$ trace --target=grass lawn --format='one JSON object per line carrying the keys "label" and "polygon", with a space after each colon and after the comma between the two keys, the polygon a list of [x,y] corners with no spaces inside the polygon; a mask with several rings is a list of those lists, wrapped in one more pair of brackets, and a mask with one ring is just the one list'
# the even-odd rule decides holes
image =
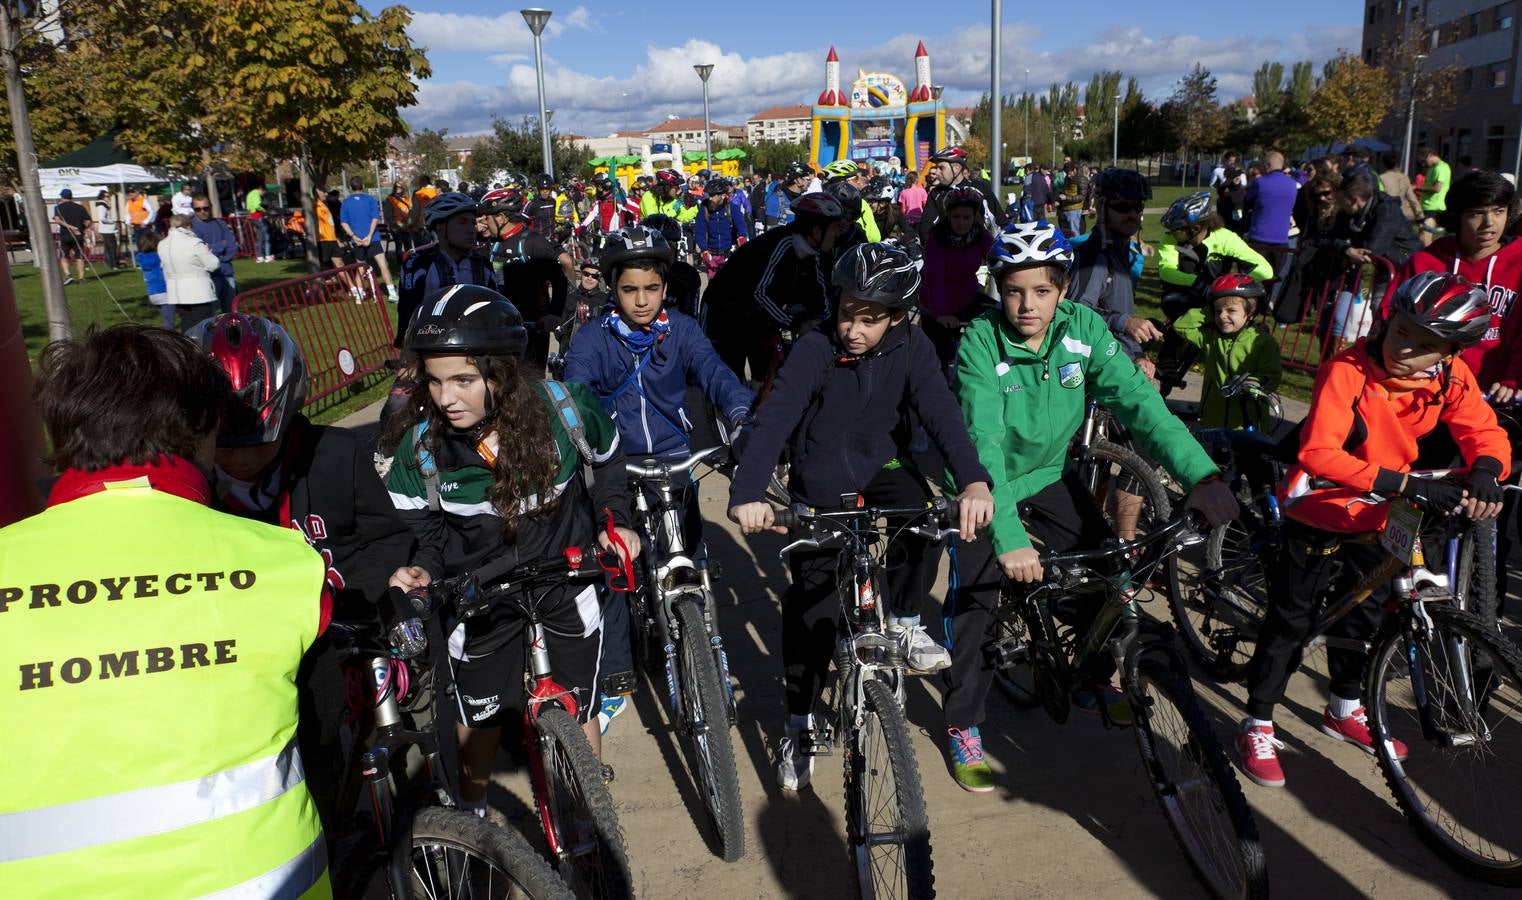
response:
{"label": "grass lawn", "polygon": [[[75,333],[80,334],[91,326],[104,327],[125,322],[160,324],[160,311],[148,302],[143,278],[137,269],[110,271],[97,264],[93,274],[87,267],[87,281],[65,287]],[[39,272],[31,264],[14,264],[11,271],[28,358],[33,362],[49,340]],[[391,381],[390,374],[383,370],[350,388],[336,393],[308,407],[307,414],[320,423],[331,422],[384,397]],[[263,264],[241,259],[234,261],[235,278],[241,292],[305,274],[305,263],[300,260],[285,260]],[[394,324],[394,307],[386,304],[387,312]]]}

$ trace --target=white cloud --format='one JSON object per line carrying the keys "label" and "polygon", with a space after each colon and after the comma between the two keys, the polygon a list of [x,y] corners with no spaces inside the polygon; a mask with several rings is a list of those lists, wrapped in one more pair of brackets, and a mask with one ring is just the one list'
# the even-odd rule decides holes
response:
{"label": "white cloud", "polygon": [[[676,46],[647,45],[644,60],[626,77],[594,76],[568,66],[546,53],[546,96],[560,130],[595,135],[648,126],[670,115],[701,116],[702,85],[691,66],[698,61],[716,65],[710,81],[711,119],[717,123],[740,124],[753,113],[770,105],[811,104],[823,88],[827,47],[751,57],[712,41],[694,38]],[[1252,72],[1265,60],[1292,61],[1309,58],[1318,65],[1342,47],[1358,46],[1358,27],[1328,27],[1276,37],[1207,38],[1188,34],[1155,36],[1140,28],[1114,28],[1097,32],[1085,45],[1045,50],[1038,26],[1015,22],[1003,28],[1003,91],[1016,94],[1024,88],[1028,67],[1031,91],[1041,93],[1052,83],[1073,80],[1082,88],[1094,71],[1113,68],[1138,79],[1148,98],[1165,99],[1187,68],[1197,60],[1215,73],[1223,101],[1250,93]],[[423,83],[418,105],[405,111],[409,121],[419,127],[448,127],[455,132],[486,128],[497,115],[513,120],[537,110],[536,81],[529,41],[527,55],[509,40],[486,41],[478,34],[466,46],[489,43],[499,51],[491,60],[508,68],[497,85],[463,81]],[[945,86],[945,97],[951,105],[969,105],[988,89],[989,31],[984,25],[924,39],[931,58],[933,82]],[[858,68],[893,72],[912,85],[917,35],[903,34],[867,48],[840,47],[842,83],[848,87]],[[505,39],[514,26],[529,35],[518,16],[443,16],[452,28],[501,27]],[[564,27],[594,27],[583,6],[565,16]],[[568,39],[555,48],[582,58],[588,48]],[[438,21],[427,26],[436,34],[443,33]]]}
{"label": "white cloud", "polygon": [[[410,38],[434,54],[444,54],[452,52],[475,52],[482,47],[500,51],[532,51],[533,41],[532,34],[520,13],[513,11],[491,16],[453,13],[415,12],[408,30]],[[585,7],[579,6],[567,13],[552,16],[545,30],[545,40],[559,38],[567,29],[590,30],[593,24],[590,13]]]}

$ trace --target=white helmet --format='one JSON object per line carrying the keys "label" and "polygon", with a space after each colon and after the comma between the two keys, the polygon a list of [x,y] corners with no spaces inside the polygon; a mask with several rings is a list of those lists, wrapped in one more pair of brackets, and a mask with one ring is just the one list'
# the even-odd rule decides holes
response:
{"label": "white helmet", "polygon": [[1067,269],[1075,259],[1072,246],[1059,229],[1043,220],[1032,223],[1012,223],[1005,226],[997,236],[988,256],[989,273],[996,278],[1006,269],[1039,265],[1057,265]]}

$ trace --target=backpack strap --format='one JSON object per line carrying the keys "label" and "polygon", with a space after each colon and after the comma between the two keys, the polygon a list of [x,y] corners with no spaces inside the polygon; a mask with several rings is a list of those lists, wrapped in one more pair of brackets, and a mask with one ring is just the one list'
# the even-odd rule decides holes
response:
{"label": "backpack strap", "polygon": [[576,449],[587,464],[595,463],[595,456],[586,437],[586,427],[575,401],[564,384],[558,380],[546,379],[543,384],[557,415]]}
{"label": "backpack strap", "polygon": [[423,439],[428,427],[428,423],[425,419],[416,425],[413,434],[414,447],[423,480],[428,507],[431,512],[438,512],[441,508],[438,472],[433,455],[424,445]]}

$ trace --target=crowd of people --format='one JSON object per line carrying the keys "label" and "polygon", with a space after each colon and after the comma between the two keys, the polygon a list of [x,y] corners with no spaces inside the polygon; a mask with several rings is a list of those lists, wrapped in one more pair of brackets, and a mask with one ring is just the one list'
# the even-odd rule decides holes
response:
{"label": "crowd of people", "polygon": [[[1216,464],[1164,402],[1158,383],[1197,353],[1204,427],[1266,428],[1263,411],[1222,397],[1224,383],[1246,375],[1271,392],[1281,376],[1269,289],[1297,266],[1389,259],[1401,278],[1370,331],[1331,354],[1320,370],[1283,497],[1288,531],[1235,745],[1245,775],[1261,785],[1284,785],[1273,719],[1334,562],[1369,564],[1354,535],[1381,527],[1381,506],[1348,515],[1346,499],[1375,489],[1474,518],[1497,517],[1513,452],[1489,402],[1510,402],[1519,384],[1515,191],[1501,175],[1473,171],[1454,180],[1431,152],[1418,184],[1376,174],[1362,154],[1298,169],[1273,150],[1245,170],[1228,156],[1213,187],[1168,205],[1156,254],[1165,322],[1138,311],[1150,179],[1135,170],[1074,165],[1026,172],[1023,196],[1007,207],[955,146],[901,180],[851,161],[729,178],[664,170],[625,186],[609,176],[451,186],[425,177],[376,201],[356,178],[346,200],[320,190],[316,206],[323,259],[374,261],[397,307],[401,370],[383,414],[378,468],[352,435],[302,416],[308,377],[300,345],[277,323],[228,312],[236,240],[190,190],[161,236],[129,206],[139,265],[169,329],[124,325],[48,347],[36,391],[60,477],[45,513],[0,530],[0,609],[20,618],[0,635],[0,661],[21,672],[20,717],[58,724],[81,748],[0,777],[20,816],[205,778],[188,821],[142,803],[143,825],[58,843],[27,873],[88,889],[94,872],[151,884],[159,865],[205,894],[305,859],[286,896],[322,878],[312,854],[336,828],[337,731],[346,688],[318,639],[332,618],[378,618],[395,646],[416,650],[422,623],[379,602],[388,587],[419,593],[438,579],[596,544],[632,563],[641,553],[625,457],[685,458],[698,421],[711,415],[737,434],[727,516],[747,535],[777,528],[767,484],[785,461],[791,502],[828,509],[850,494],[881,505],[918,504],[940,493],[960,501],[949,592],[933,590],[948,541],[902,531],[890,537],[889,617],[912,673],[938,676],[950,777],[969,793],[995,790],[982,745],[1001,585],[1040,582],[1043,555],[1134,536],[1135,516],[1099,508],[1068,462],[1088,398],[1106,405],[1140,451],[1169,472],[1211,527],[1233,519],[1238,503]],[[780,601],[783,710],[748,710],[772,732],[778,784],[807,790],[815,758],[805,752],[836,639],[836,553],[794,552]],[[459,758],[457,804],[484,815],[500,730],[521,708],[524,618],[505,605],[467,623],[450,649]],[[627,599],[596,587],[562,587],[538,599],[556,664],[594,753],[636,686]],[[1334,650],[1323,732],[1373,751],[1359,688],[1360,653]],[[1132,713],[1110,664],[1083,671],[1072,706],[1124,726]],[[221,791],[248,764],[289,786],[297,800],[259,805],[236,822]],[[213,734],[145,736],[138,715],[233,706],[239,715]],[[104,655],[172,644],[164,688],[106,674]],[[87,780],[35,777],[109,740],[124,774]],[[1456,483],[1407,478],[1420,457],[1465,465]],[[191,855],[131,857],[167,827]],[[1340,626],[1367,640],[1383,614],[1373,601]],[[89,601],[131,570],[137,598],[120,604]],[[690,540],[706,528],[691,485],[684,514]],[[274,824],[295,836],[281,844],[244,837]],[[394,284],[382,247],[382,226],[400,254]],[[90,219],[60,208],[60,225],[74,234]],[[196,533],[205,541],[163,541],[164,533]],[[102,659],[96,682],[76,664]]]}

